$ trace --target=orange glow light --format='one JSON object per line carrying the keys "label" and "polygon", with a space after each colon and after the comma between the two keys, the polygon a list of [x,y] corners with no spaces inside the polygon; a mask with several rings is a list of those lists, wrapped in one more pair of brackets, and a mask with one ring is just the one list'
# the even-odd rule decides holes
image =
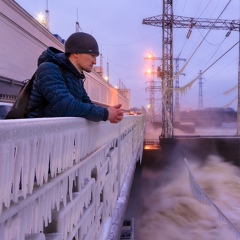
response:
{"label": "orange glow light", "polygon": [[152,73],[151,69],[149,69],[145,72],[148,74],[151,74]]}
{"label": "orange glow light", "polygon": [[159,146],[155,145],[145,145],[144,148],[144,150],[158,150],[159,148]]}
{"label": "orange glow light", "polygon": [[148,56],[149,60],[150,59],[153,57],[152,54],[149,53]]}

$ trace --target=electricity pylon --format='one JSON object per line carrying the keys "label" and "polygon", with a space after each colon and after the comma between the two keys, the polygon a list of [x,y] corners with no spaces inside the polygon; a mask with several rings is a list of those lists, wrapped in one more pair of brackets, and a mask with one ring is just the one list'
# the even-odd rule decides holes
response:
{"label": "electricity pylon", "polygon": [[[229,30],[227,37],[231,31],[239,31],[239,40],[240,38],[240,20],[230,20],[199,18],[195,18],[185,17],[173,15],[173,1],[163,0],[163,14],[161,15],[143,19],[143,24],[159,27],[162,27],[162,61],[163,81],[163,85],[162,90],[164,97],[163,96],[162,123],[162,130],[161,137],[165,138],[169,138],[173,137],[173,92],[168,90],[173,88],[173,28],[189,28],[189,32],[188,34],[189,36],[193,28],[201,29],[222,30]],[[238,79],[238,123],[237,136],[240,132],[240,43],[239,45],[239,56]]]}
{"label": "electricity pylon", "polygon": [[203,93],[202,89],[203,83],[202,71],[200,69],[199,76],[200,74],[199,83],[199,92],[198,105],[198,109],[203,109]]}

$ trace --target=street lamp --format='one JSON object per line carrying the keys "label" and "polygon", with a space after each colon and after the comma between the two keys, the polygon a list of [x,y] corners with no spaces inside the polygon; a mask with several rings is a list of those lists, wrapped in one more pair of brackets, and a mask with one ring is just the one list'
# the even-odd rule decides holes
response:
{"label": "street lamp", "polygon": [[37,20],[45,27],[47,28],[47,24],[44,14],[40,13],[37,15]]}
{"label": "street lamp", "polygon": [[145,75],[149,74],[149,75],[153,74],[152,70],[151,69],[147,69],[149,70],[146,70]]}
{"label": "street lamp", "polygon": [[110,77],[106,76],[103,78],[108,82],[109,82],[109,78]]}

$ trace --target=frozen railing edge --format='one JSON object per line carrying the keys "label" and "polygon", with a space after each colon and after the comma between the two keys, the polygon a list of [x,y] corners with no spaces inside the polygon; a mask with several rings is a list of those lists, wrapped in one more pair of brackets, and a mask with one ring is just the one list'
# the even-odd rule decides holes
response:
{"label": "frozen railing edge", "polygon": [[[114,137],[118,136],[119,132],[117,125],[89,122],[84,119],[74,118],[56,118],[54,119],[46,119],[14,120],[2,121],[0,127],[0,150],[1,154],[0,159],[2,168],[0,170],[1,175],[0,180],[0,191],[1,201],[8,207],[12,198],[16,202],[18,201],[20,176],[22,177],[21,188],[21,193],[24,197],[32,192],[34,179],[40,187],[43,183],[48,181],[48,173],[50,168],[52,177],[60,173],[73,165],[73,160],[78,163],[82,159],[87,156]],[[0,204],[0,214],[2,205]],[[49,160],[51,164],[49,167]]]}
{"label": "frozen railing edge", "polygon": [[130,192],[132,185],[134,174],[136,166],[136,162],[139,161],[141,162],[142,158],[143,149],[144,133],[144,128],[143,128],[139,139],[138,140],[134,153],[132,156],[131,161],[126,174],[124,183],[122,187],[116,203],[111,226],[109,235],[108,240],[119,240],[121,235],[122,226],[124,219],[125,214],[129,198]]}
{"label": "frozen railing edge", "polygon": [[233,232],[236,237],[237,240],[239,240],[240,238],[240,233],[236,227],[233,224],[222,212],[212,201],[199,185],[194,177],[191,172],[189,166],[188,162],[186,158],[184,158],[184,161],[187,167],[189,175],[189,180],[192,193],[193,197],[201,203],[204,204],[208,205],[214,209],[217,212],[219,220],[226,223],[229,229]]}
{"label": "frozen railing edge", "polygon": [[[145,119],[144,116],[130,116],[125,118],[120,124],[94,123],[78,118],[39,119],[2,121],[0,127],[0,160],[1,164],[0,173],[0,180],[1,212],[3,208],[3,211],[0,215],[0,239],[6,240],[11,238],[24,239],[25,234],[39,232],[42,228],[44,222],[46,226],[52,219],[52,209],[62,210],[73,198],[73,194],[69,188],[72,188],[78,177],[78,186],[83,185],[84,179],[91,178],[91,171],[94,166],[98,165],[98,170],[103,169],[102,180],[108,171],[111,163],[107,156],[108,151],[113,148],[120,149],[132,142],[132,148],[139,144],[133,143],[137,139],[141,139],[141,132],[144,126]],[[135,151],[129,147],[128,150],[130,157],[126,159],[122,158],[121,162],[124,167],[119,171],[118,164],[113,165],[112,169],[121,173],[121,179],[123,179],[128,169],[129,163]],[[70,229],[70,224],[62,227],[61,232],[66,237],[69,231],[73,230],[76,239],[82,239],[78,235],[77,227],[82,224],[76,222],[78,217],[74,216],[75,229]],[[36,205],[37,204],[39,217],[42,213],[42,218],[35,217],[35,221],[29,222],[27,227],[23,222],[20,228],[21,221],[28,221],[27,218],[31,212],[36,211]],[[92,161],[93,164],[85,170],[79,166]],[[101,225],[96,231],[95,236],[99,236],[99,231],[104,232]],[[113,209],[108,207],[108,216],[112,215]],[[88,205],[90,194],[83,203]],[[116,172],[111,176],[109,175],[114,182],[116,174]],[[92,192],[99,188],[94,185],[93,189],[88,191]],[[112,197],[112,201],[116,201],[118,192],[116,192],[117,195]],[[117,154],[114,161],[119,162],[119,155]],[[106,211],[106,206],[102,205],[102,211]],[[46,199],[48,208],[43,206]],[[19,189],[19,181],[21,177],[21,189]],[[87,232],[90,225],[85,224]],[[7,231],[13,227],[16,231]],[[115,202],[109,205],[115,206]],[[124,183],[119,183],[115,185],[121,185]],[[81,212],[81,208],[77,211]],[[49,166],[49,159],[51,163]]]}

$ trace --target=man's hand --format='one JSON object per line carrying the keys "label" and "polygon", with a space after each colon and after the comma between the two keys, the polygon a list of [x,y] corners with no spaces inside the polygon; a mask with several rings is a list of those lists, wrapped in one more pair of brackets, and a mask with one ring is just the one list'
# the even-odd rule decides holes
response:
{"label": "man's hand", "polygon": [[109,112],[108,120],[112,123],[116,123],[120,122],[123,118],[123,110],[121,108],[122,105],[120,104],[116,104],[118,105],[108,107],[108,114]]}

